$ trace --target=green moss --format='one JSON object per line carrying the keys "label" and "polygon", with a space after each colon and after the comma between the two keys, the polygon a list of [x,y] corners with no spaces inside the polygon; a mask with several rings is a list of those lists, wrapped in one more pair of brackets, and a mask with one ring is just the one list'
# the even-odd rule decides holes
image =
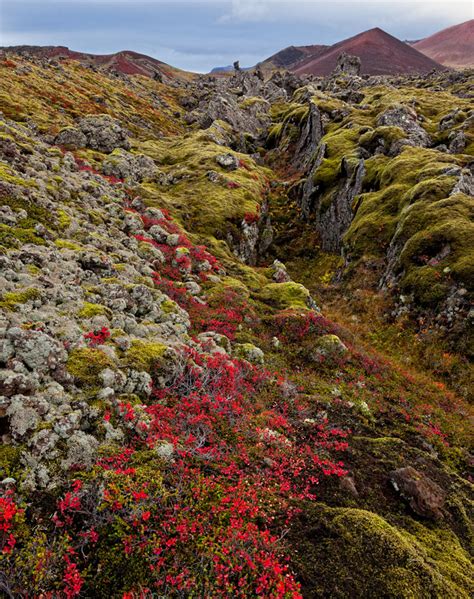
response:
{"label": "green moss", "polygon": [[245,213],[256,213],[264,197],[270,171],[256,164],[248,155],[235,153],[237,158],[245,162],[245,166],[229,173],[217,184],[210,181],[206,173],[216,169],[216,157],[223,152],[222,147],[210,140],[205,132],[197,132],[184,136],[179,140],[153,140],[140,144],[139,150],[154,159],[164,172],[172,174],[178,178],[178,182],[166,188],[166,195],[152,181],[140,185],[140,192],[147,205],[170,209],[179,222],[188,230],[192,230],[196,234],[226,239],[231,223],[239,227]]}
{"label": "green moss", "polygon": [[412,521],[409,531],[394,527],[375,513],[353,508],[330,508],[319,506],[313,510],[305,531],[301,533],[305,538],[299,547],[297,561],[305,583],[307,596],[360,597],[411,599],[429,599],[435,597],[445,597],[468,598],[474,590],[473,582],[473,569],[468,556],[452,532],[442,530],[430,529]]}
{"label": "green moss", "polygon": [[264,287],[259,295],[263,300],[280,309],[293,308],[308,308],[310,297],[309,291],[301,284],[293,282],[285,282],[283,283],[272,283],[268,284]]}
{"label": "green moss", "polygon": [[77,243],[73,242],[69,240],[61,239],[57,239],[54,243],[58,248],[63,249],[67,249],[74,250],[78,251],[82,249],[82,246]]}
{"label": "green moss", "polygon": [[178,307],[176,303],[174,301],[170,300],[166,300],[160,304],[160,307],[162,311],[166,314],[172,314],[177,312]]}
{"label": "green moss", "polygon": [[400,140],[406,138],[406,134],[400,127],[386,126],[382,126],[374,129],[370,129],[361,135],[359,139],[359,144],[370,151],[374,151],[380,145],[387,149],[395,142]]}
{"label": "green moss", "polygon": [[18,474],[18,469],[22,469],[20,461],[22,450],[22,448],[18,446],[14,446],[6,444],[2,444],[0,447],[0,475],[2,478],[11,477],[17,478]]}
{"label": "green moss", "polygon": [[105,369],[110,368],[114,369],[114,364],[111,358],[103,351],[95,348],[75,348],[69,355],[67,363],[67,370],[74,378],[77,384],[84,386],[95,386],[98,382],[98,375]]}
{"label": "green moss", "polygon": [[38,184],[33,180],[26,180],[14,174],[13,169],[3,163],[0,163],[0,180],[10,184],[17,185],[23,187],[33,187],[37,188]]}
{"label": "green moss", "polygon": [[18,305],[37,299],[41,296],[40,290],[36,288],[29,288],[20,291],[12,292],[7,292],[2,295],[0,301],[0,308],[10,311],[15,310]]}
{"label": "green moss", "polygon": [[167,346],[161,343],[138,340],[134,340],[131,345],[131,346],[125,353],[124,358],[124,362],[127,367],[142,371],[150,372],[156,365],[160,363],[165,353]]}
{"label": "green moss", "polygon": [[57,215],[58,213],[59,228],[62,229],[68,229],[71,224],[72,220],[68,213],[63,210],[58,210]]}
{"label": "green moss", "polygon": [[239,103],[239,107],[244,110],[259,104],[266,105],[268,104],[267,100],[261,97],[256,96],[258,97],[248,97],[243,100]]}
{"label": "green moss", "polygon": [[87,319],[102,315],[112,316],[112,311],[108,308],[100,304],[85,302],[83,306],[78,315],[81,318]]}

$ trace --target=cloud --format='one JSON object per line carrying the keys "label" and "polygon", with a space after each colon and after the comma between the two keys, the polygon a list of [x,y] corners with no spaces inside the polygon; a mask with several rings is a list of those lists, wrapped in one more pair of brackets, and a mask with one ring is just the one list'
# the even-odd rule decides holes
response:
{"label": "cloud", "polygon": [[104,54],[129,49],[147,54],[184,69],[205,72],[216,66],[230,64],[238,58],[243,66],[253,65],[288,45],[331,44],[370,28],[377,26],[402,39],[418,39],[450,25],[472,18],[472,3],[454,0],[448,3],[432,0],[257,0],[0,0],[0,45],[64,45],[76,50]]}
{"label": "cloud", "polygon": [[472,2],[468,0],[458,0],[450,3],[443,0],[404,0],[400,1],[390,0],[238,0],[232,0],[229,11],[220,17],[219,22],[224,23],[263,22],[298,22],[311,21],[317,23],[325,23],[329,26],[339,23],[353,20],[381,18],[388,22],[392,20],[408,22],[413,22],[419,19],[439,20],[446,19],[453,23],[470,19],[473,15]]}
{"label": "cloud", "polygon": [[269,15],[270,3],[264,0],[232,0],[230,12],[225,14],[219,18],[219,23],[244,22],[259,22],[267,20]]}

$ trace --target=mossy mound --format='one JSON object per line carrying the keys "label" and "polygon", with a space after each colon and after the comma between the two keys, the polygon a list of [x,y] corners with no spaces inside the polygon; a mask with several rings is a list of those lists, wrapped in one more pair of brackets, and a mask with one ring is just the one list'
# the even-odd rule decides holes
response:
{"label": "mossy mound", "polygon": [[301,572],[304,595],[310,597],[360,597],[404,599],[426,599],[450,597],[468,598],[474,590],[472,566],[468,556],[452,532],[427,528],[415,523],[411,532],[395,527],[379,516],[371,512],[353,508],[330,508],[318,504],[308,515],[301,533],[303,537],[300,542],[296,561]]}
{"label": "mossy mound", "polygon": [[259,294],[262,300],[279,309],[293,308],[294,309],[309,308],[310,302],[310,294],[307,288],[301,284],[293,282],[285,282],[281,283],[271,283],[265,286]]}

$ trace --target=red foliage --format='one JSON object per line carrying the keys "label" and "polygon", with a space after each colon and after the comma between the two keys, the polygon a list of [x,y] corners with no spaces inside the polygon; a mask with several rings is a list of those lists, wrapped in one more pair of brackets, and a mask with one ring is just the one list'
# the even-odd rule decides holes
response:
{"label": "red foliage", "polygon": [[12,551],[16,543],[16,539],[12,532],[17,516],[23,511],[19,509],[14,500],[12,491],[8,491],[3,497],[0,497],[0,546],[2,553],[7,554]]}
{"label": "red foliage", "polygon": [[110,332],[107,327],[103,327],[99,330],[91,331],[84,334],[84,338],[88,341],[89,346],[91,347],[103,344],[110,336]]}

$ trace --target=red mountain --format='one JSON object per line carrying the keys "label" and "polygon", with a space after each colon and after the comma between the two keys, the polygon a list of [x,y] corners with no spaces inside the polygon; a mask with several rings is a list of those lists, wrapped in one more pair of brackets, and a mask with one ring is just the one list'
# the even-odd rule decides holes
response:
{"label": "red mountain", "polygon": [[456,68],[474,67],[474,18],[472,20],[447,28],[422,40],[412,43],[412,46],[430,58],[444,65]]}
{"label": "red mountain", "polygon": [[45,58],[67,59],[80,61],[83,64],[121,73],[129,75],[142,75],[150,77],[162,75],[169,78],[174,78],[185,74],[185,73],[155,58],[135,52],[126,50],[107,55],[99,55],[73,51],[66,47],[62,46],[14,46],[1,49],[21,54],[28,54]]}
{"label": "red mountain", "polygon": [[339,55],[343,52],[358,56],[361,60],[361,74],[372,75],[386,75],[402,73],[423,73],[435,69],[445,68],[438,63],[407,44],[377,27],[337,43],[327,49],[318,57],[314,58],[310,57],[297,64],[293,71],[298,74],[311,74],[321,76],[329,75],[334,69]]}

